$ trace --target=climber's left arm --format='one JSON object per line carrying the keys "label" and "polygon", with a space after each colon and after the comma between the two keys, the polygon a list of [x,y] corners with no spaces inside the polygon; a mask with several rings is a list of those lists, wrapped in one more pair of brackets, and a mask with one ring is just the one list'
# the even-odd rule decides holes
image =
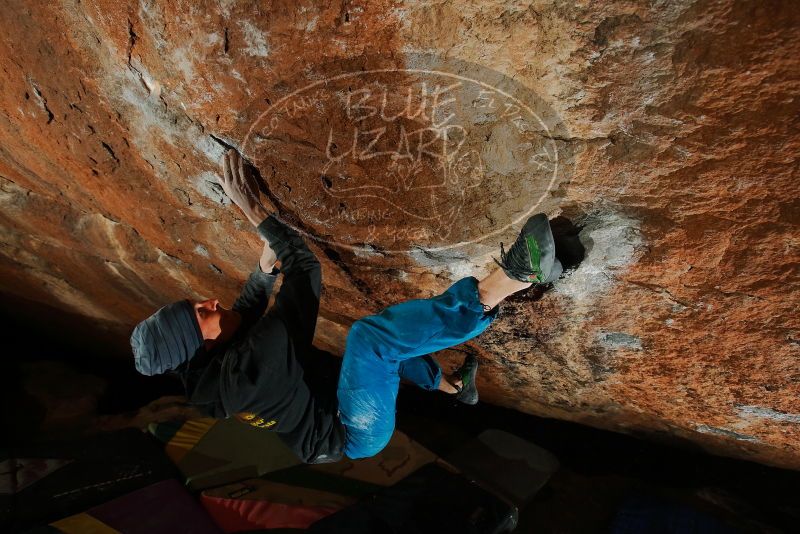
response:
{"label": "climber's left arm", "polygon": [[276,281],[277,277],[280,272],[278,268],[272,265],[269,270],[264,270],[264,264],[261,260],[256,268],[250,275],[243,288],[241,293],[233,305],[233,310],[241,314],[245,322],[251,324],[255,323],[265,312]]}

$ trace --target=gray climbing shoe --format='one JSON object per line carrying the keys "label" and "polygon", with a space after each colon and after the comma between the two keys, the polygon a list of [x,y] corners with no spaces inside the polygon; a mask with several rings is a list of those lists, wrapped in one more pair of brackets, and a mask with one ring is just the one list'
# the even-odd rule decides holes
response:
{"label": "gray climbing shoe", "polygon": [[547,216],[542,213],[530,217],[522,229],[517,239],[506,254],[502,241],[501,243],[501,261],[495,260],[510,278],[529,283],[542,284],[550,283],[558,278],[563,270],[560,262],[555,256],[555,246],[553,236]]}
{"label": "gray climbing shoe", "polygon": [[479,399],[475,381],[478,365],[478,360],[474,355],[468,354],[465,358],[463,365],[453,374],[461,378],[462,384],[460,388],[454,385],[458,391],[455,395],[456,400],[469,405],[476,405]]}

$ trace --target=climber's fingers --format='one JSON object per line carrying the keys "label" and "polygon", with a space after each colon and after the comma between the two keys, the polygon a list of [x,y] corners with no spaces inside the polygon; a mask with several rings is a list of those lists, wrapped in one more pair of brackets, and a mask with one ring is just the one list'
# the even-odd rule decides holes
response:
{"label": "climber's fingers", "polygon": [[231,149],[231,161],[230,159],[231,172],[234,177],[237,184],[244,188],[246,188],[249,193],[257,197],[258,195],[258,186],[254,175],[249,167],[245,159],[237,152]]}
{"label": "climber's fingers", "polygon": [[244,161],[235,150],[229,149],[226,153],[226,178],[231,185],[241,186],[247,183],[244,172]]}
{"label": "climber's fingers", "polygon": [[230,184],[232,180],[232,175],[230,161],[230,156],[233,151],[229,149],[223,156],[223,180],[225,184]]}
{"label": "climber's fingers", "polygon": [[243,181],[247,181],[246,179],[247,175],[245,173],[245,163],[244,158],[240,157],[238,157],[238,167],[240,179]]}

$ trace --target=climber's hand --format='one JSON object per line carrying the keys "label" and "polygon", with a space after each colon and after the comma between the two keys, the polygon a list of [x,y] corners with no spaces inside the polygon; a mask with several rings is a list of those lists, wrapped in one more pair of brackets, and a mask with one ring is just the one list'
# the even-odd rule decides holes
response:
{"label": "climber's hand", "polygon": [[257,226],[269,215],[259,200],[259,191],[254,174],[245,164],[244,160],[234,149],[228,149],[223,158],[223,176],[220,184],[228,197],[238,206],[253,225]]}
{"label": "climber's hand", "polygon": [[275,266],[277,259],[275,252],[271,249],[268,243],[265,243],[259,262],[259,265],[263,273],[270,273]]}

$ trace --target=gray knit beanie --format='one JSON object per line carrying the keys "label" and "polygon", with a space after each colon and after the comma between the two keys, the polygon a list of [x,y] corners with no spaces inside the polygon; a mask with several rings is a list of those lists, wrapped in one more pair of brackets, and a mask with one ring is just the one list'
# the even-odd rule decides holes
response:
{"label": "gray knit beanie", "polygon": [[193,357],[203,343],[203,339],[192,304],[186,299],[163,307],[135,327],[130,339],[135,361],[136,369],[141,373],[149,376],[163,373],[176,368]]}

